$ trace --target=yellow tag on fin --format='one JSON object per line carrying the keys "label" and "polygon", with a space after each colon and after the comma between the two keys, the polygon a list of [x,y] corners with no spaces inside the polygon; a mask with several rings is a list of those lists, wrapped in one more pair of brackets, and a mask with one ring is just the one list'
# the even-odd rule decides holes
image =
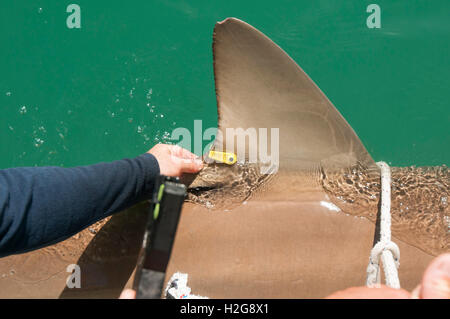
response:
{"label": "yellow tag on fin", "polygon": [[227,164],[228,165],[233,165],[235,162],[236,164],[237,159],[236,155],[234,153],[230,153],[215,151],[210,151],[208,156],[212,159],[218,162]]}

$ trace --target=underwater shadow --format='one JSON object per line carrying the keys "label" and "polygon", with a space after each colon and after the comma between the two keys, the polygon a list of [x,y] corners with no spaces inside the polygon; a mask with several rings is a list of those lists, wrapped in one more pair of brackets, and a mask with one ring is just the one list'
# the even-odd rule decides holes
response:
{"label": "underwater shadow", "polygon": [[80,266],[81,280],[81,288],[69,288],[66,286],[58,298],[118,298],[131,276],[135,268],[142,241],[147,220],[149,203],[143,202],[112,216],[108,222],[102,227],[90,242],[76,263]]}
{"label": "underwater shadow", "polygon": [[377,213],[375,222],[375,226],[374,237],[372,247],[374,246],[380,241],[381,237],[381,232],[380,234],[381,226],[381,195],[377,206]]}

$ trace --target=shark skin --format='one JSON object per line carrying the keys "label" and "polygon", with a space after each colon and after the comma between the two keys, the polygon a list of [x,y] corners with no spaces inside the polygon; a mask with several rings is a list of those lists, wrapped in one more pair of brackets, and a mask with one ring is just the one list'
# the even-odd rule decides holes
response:
{"label": "shark skin", "polygon": [[[339,289],[364,285],[370,251],[377,236],[375,224],[378,210],[380,171],[353,130],[323,93],[289,56],[261,32],[238,19],[230,18],[217,24],[214,31],[214,68],[220,129],[231,128],[279,128],[279,166],[276,174],[262,174],[259,169],[264,163],[248,163],[248,148],[239,153],[238,145],[228,150],[226,140],[235,136],[217,136],[212,149],[244,154],[234,166],[209,163],[199,174],[183,177],[189,185],[189,198],[183,209],[171,259],[166,275],[166,281],[177,271],[189,274],[188,284],[194,294],[217,298],[321,298]],[[131,285],[147,216],[148,204],[142,203],[134,207],[95,224],[64,242],[32,252],[0,259],[0,298],[117,298],[122,290]],[[393,182],[392,198],[393,240],[400,246],[401,256],[399,274],[402,287],[411,291],[419,282],[426,267],[436,254],[448,250],[448,207],[444,199],[448,194],[449,175],[446,167],[433,168],[392,168]],[[81,288],[68,288],[65,283],[70,274],[66,269],[69,264],[79,264],[81,269]]]}

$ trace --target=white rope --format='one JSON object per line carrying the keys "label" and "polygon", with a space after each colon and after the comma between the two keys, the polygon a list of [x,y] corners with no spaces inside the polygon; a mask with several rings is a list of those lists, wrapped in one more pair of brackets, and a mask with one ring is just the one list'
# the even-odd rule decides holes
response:
{"label": "white rope", "polygon": [[380,259],[381,259],[385,276],[386,285],[392,288],[400,288],[400,284],[397,270],[399,266],[400,254],[399,248],[395,243],[391,241],[391,217],[390,213],[391,199],[391,176],[390,167],[384,162],[378,162],[377,164],[381,170],[381,190],[380,241],[373,246],[370,256],[369,264],[367,268],[367,276],[366,285],[370,287],[376,286],[380,284]]}

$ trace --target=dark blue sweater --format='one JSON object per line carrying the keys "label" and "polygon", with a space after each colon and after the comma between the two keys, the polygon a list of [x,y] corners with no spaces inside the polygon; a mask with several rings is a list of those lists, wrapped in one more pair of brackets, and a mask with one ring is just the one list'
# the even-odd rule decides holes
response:
{"label": "dark blue sweater", "polygon": [[132,159],[126,159],[112,162],[72,168],[50,167],[33,167],[13,168],[0,170],[0,257],[25,252],[47,246],[66,239],[97,221],[151,197],[155,179],[159,173],[159,166],[155,157],[150,154],[144,154]]}

